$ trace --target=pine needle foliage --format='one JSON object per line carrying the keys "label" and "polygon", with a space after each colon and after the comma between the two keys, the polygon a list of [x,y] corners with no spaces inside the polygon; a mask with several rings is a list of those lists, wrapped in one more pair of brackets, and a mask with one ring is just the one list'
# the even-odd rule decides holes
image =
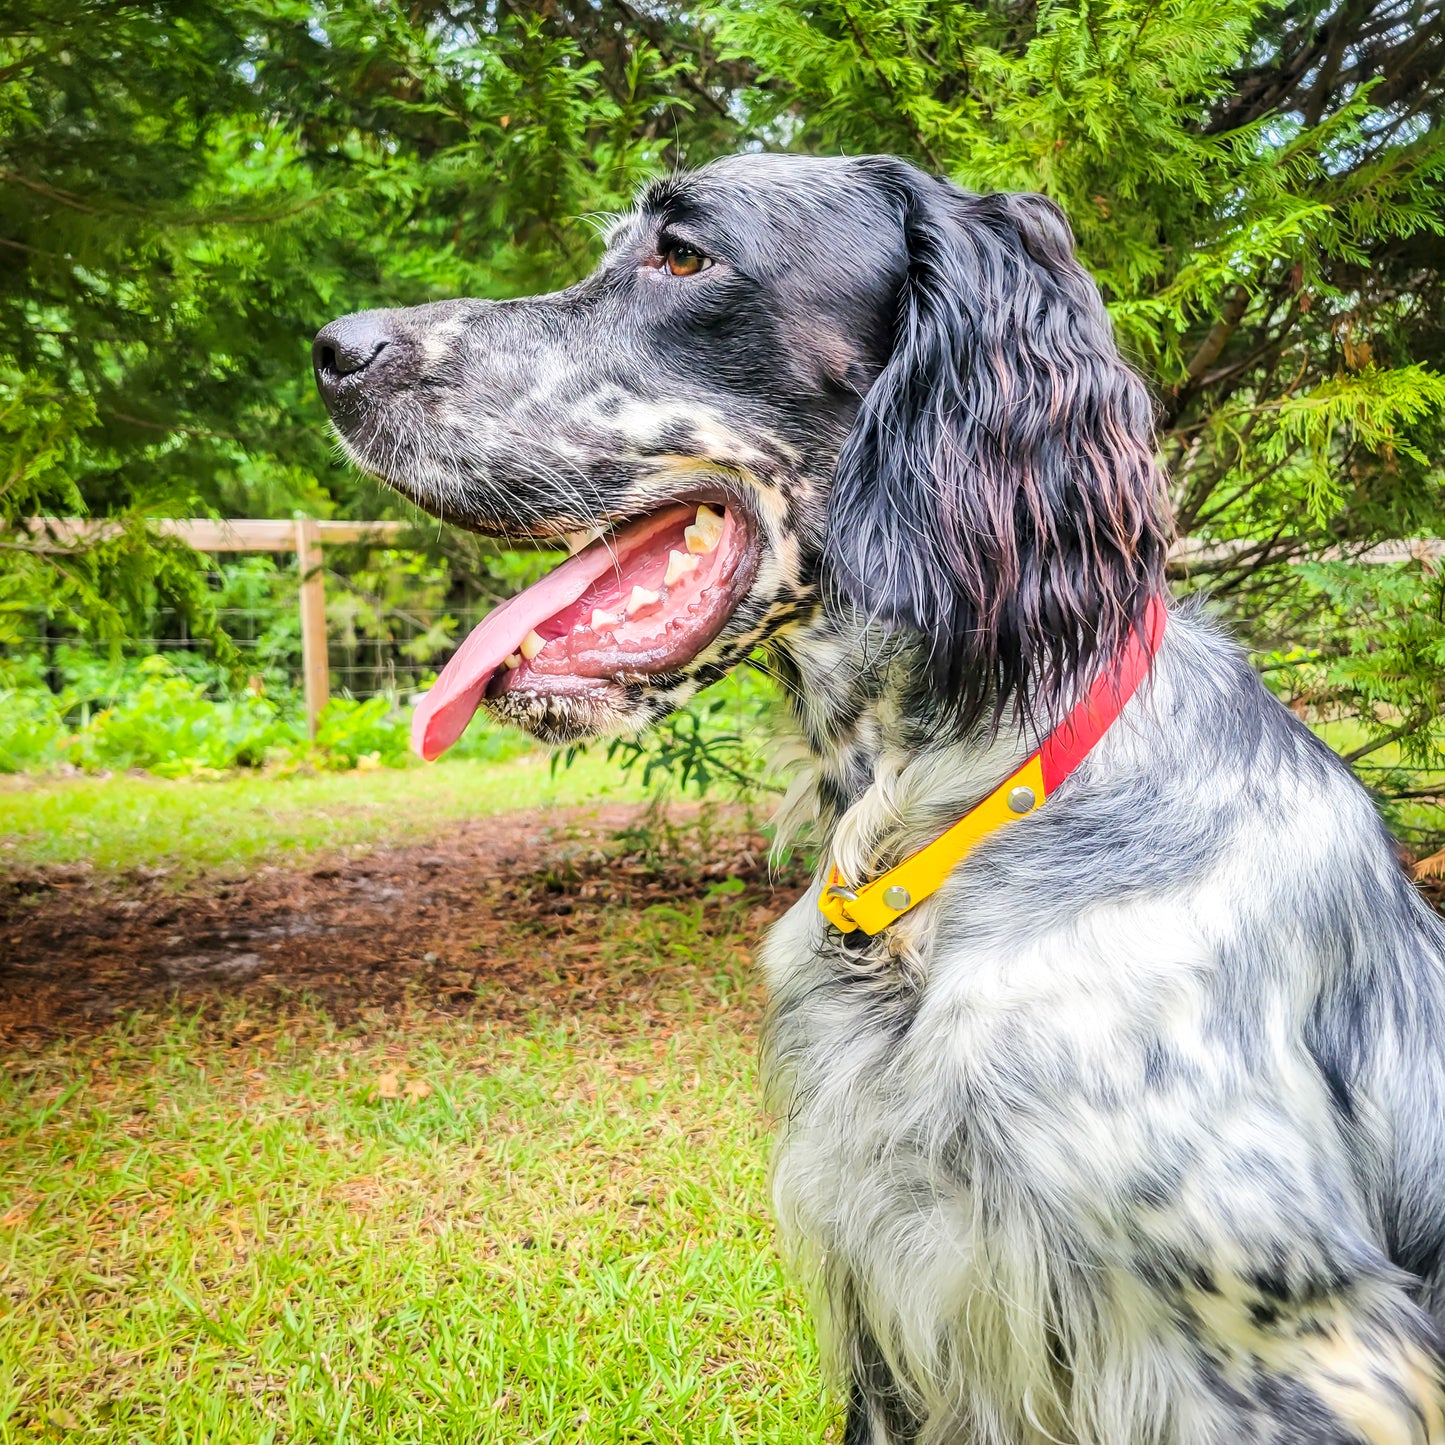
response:
{"label": "pine needle foliage", "polygon": [[[390,0],[102,3],[98,0],[16,0],[0,19],[0,616],[41,602],[66,623],[114,640],[157,596],[206,627],[206,599],[195,558],[188,567],[138,525],[145,516],[360,514],[396,511],[396,502],[356,478],[333,455],[309,373],[309,338],[332,316],[370,305],[413,304],[457,294],[503,296],[565,284],[590,268],[597,248],[595,217],[623,206],[644,177],[679,162],[684,144],[729,148],[736,125],[700,78],[710,73],[700,38],[639,22],[625,33],[590,6],[392,4]],[[82,514],[127,519],[95,556],[38,551],[21,524],[38,516]]]}

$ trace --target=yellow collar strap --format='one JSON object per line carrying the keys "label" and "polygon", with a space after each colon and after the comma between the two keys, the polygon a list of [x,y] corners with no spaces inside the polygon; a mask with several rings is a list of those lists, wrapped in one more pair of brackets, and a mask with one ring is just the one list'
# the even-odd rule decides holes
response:
{"label": "yellow collar strap", "polygon": [[1131,635],[1115,666],[1095,680],[1087,695],[1033,755],[944,834],[870,883],[857,889],[849,887],[835,865],[831,867],[817,905],[824,917],[844,934],[859,928],[873,936],[936,891],[968,853],[989,835],[1035,811],[1083,760],[1117,716],[1145,676],[1161,642],[1167,613],[1163,602],[1156,598],[1149,603],[1141,630]]}
{"label": "yellow collar strap", "polygon": [[878,933],[941,886],[955,866],[984,838],[1037,808],[1045,797],[1041,759],[1037,753],[939,838],[869,884],[855,891],[846,887],[835,866],[831,870],[819,901],[820,912],[844,934],[861,927],[869,935]]}

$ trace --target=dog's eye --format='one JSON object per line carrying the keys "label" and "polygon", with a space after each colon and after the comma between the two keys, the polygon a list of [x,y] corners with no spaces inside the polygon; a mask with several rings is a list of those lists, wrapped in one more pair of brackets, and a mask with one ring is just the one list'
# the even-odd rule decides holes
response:
{"label": "dog's eye", "polygon": [[696,274],[712,265],[713,260],[686,244],[677,244],[667,248],[662,257],[663,263],[669,273],[675,276],[688,276]]}

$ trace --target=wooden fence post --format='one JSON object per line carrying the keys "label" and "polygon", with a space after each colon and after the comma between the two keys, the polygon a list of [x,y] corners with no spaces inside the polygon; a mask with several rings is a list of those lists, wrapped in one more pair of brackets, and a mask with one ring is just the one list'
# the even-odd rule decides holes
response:
{"label": "wooden fence post", "polygon": [[295,520],[295,543],[300,579],[300,615],[302,642],[304,695],[310,735],[316,737],[320,714],[329,699],[329,677],[322,549],[318,524],[314,518],[298,516]]}

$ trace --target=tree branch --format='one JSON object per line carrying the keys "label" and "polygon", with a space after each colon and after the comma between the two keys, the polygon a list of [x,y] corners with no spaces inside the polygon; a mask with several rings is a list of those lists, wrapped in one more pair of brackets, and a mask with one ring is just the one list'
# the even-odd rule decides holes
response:
{"label": "tree branch", "polygon": [[71,193],[59,190],[41,182],[35,181],[11,171],[0,171],[0,182],[13,183],[84,214],[91,215],[98,215],[98,210]]}
{"label": "tree branch", "polygon": [[1185,379],[1170,390],[1170,400],[1165,409],[1168,421],[1178,415],[1185,401],[1198,387],[1202,378],[1215,363],[1233,335],[1248,308],[1251,293],[1241,284],[1236,286],[1225,302],[1220,315],[1187,364]]}
{"label": "tree branch", "polygon": [[1342,755],[1342,760],[1348,764],[1352,764],[1380,750],[1418,730],[1423,724],[1419,722],[1405,722],[1382,737]]}

